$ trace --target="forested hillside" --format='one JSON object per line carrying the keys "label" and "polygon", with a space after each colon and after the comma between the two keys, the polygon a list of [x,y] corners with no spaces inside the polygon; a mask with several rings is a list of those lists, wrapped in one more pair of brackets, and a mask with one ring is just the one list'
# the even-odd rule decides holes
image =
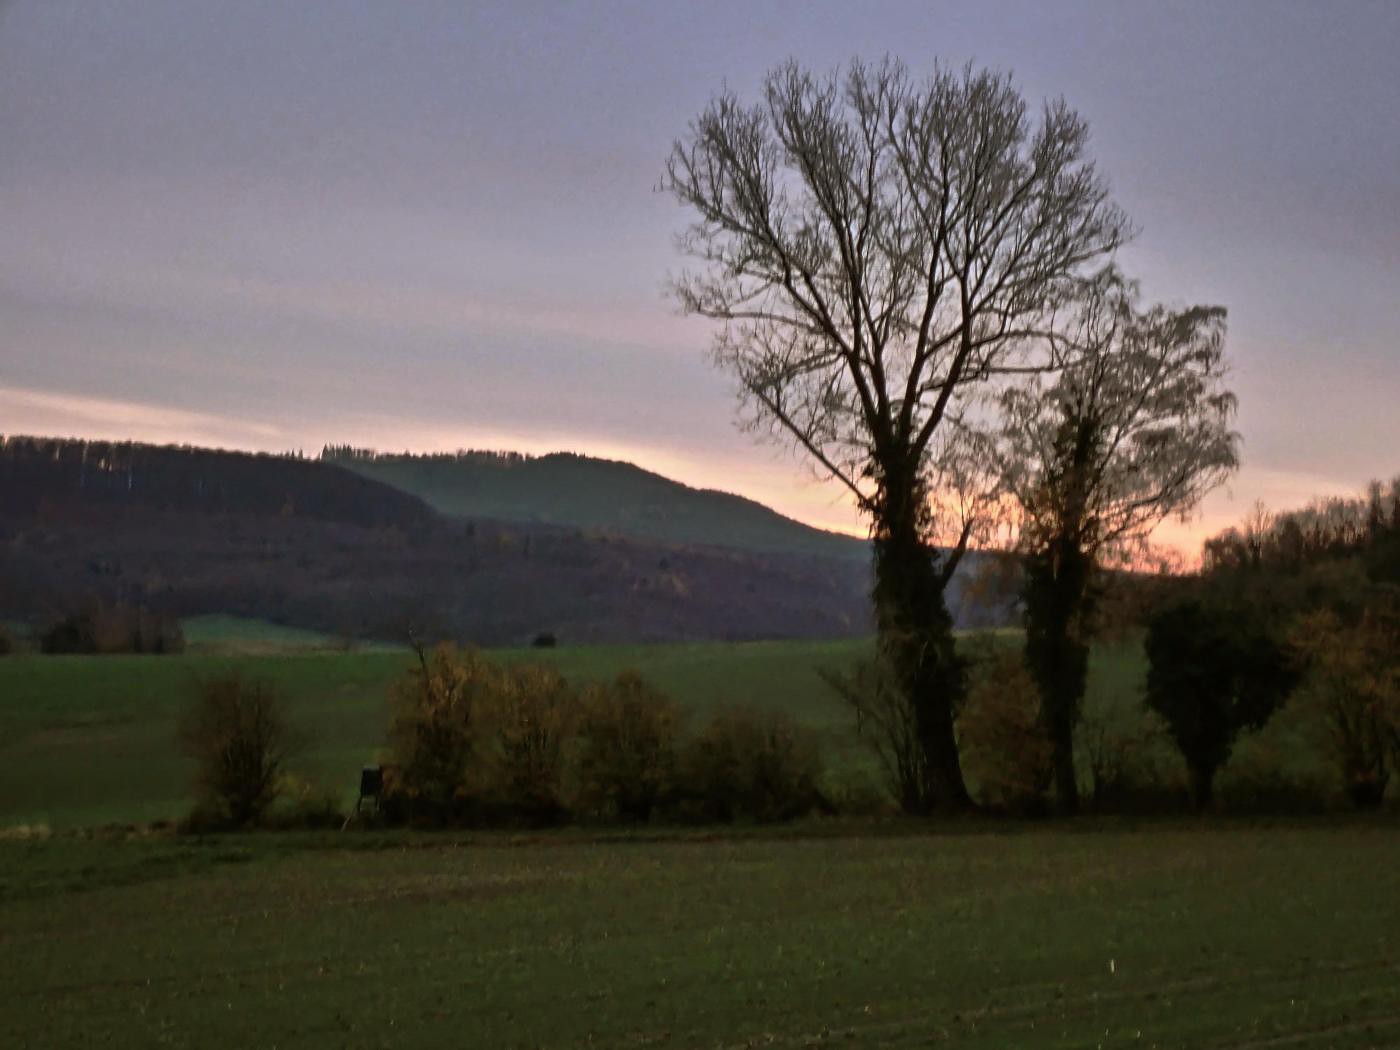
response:
{"label": "forested hillside", "polygon": [[457,517],[552,524],[670,543],[723,545],[750,551],[812,554],[869,561],[869,545],[861,539],[813,528],[785,517],[759,503],[725,492],[693,488],[630,464],[561,452],[533,458],[516,453],[472,451],[430,455],[388,454],[342,446],[326,446],[321,458],[419,497],[441,513]]}
{"label": "forested hillside", "polygon": [[183,616],[223,612],[362,637],[402,637],[408,630],[494,644],[527,642],[539,633],[553,633],[563,642],[822,637],[869,633],[868,565],[863,559],[749,551],[707,545],[665,544],[548,525],[446,517],[406,493],[328,462],[200,449],[10,437],[0,443],[0,618],[40,625],[84,604],[120,602]]}

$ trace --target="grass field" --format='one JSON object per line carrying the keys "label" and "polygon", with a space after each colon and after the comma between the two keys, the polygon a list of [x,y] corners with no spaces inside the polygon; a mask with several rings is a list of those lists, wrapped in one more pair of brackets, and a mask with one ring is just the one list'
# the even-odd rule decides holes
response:
{"label": "grass field", "polygon": [[485,1048],[680,1047],[1383,1047],[1400,1045],[1400,835],[1377,825],[1262,827],[1239,824],[1133,827],[1083,822],[1069,827],[975,825],[942,829],[831,823],[714,839],[687,835],[601,842],[564,831],[525,842],[501,836],[252,835],[198,842],[181,839],[0,841],[0,1046],[479,1047]]}
{"label": "grass field", "polygon": [[[192,651],[182,656],[14,656],[0,659],[0,825],[44,823],[56,830],[116,822],[141,822],[178,817],[188,809],[188,772],[173,741],[179,714],[197,678],[235,670],[274,681],[286,697],[292,718],[312,733],[314,745],[299,765],[311,782],[334,791],[352,792],[361,765],[372,760],[385,735],[388,686],[410,666],[410,654],[389,648],[347,652],[307,649],[304,637],[231,620],[191,631]],[[820,667],[845,665],[867,651],[869,642],[842,641],[594,647],[500,651],[500,659],[547,661],[577,680],[598,679],[632,666],[672,694],[697,716],[731,704],[786,710],[821,734],[831,762],[857,761],[861,754],[846,710],[817,674]],[[1138,649],[1102,649],[1095,656],[1092,703],[1135,705],[1142,668]]]}
{"label": "grass field", "polygon": [[[198,677],[235,669],[277,682],[296,721],[316,735],[301,769],[319,784],[348,792],[384,737],[387,688],[413,658],[396,648],[337,651],[334,640],[237,621],[207,621],[190,630],[191,652],[179,657],[5,657],[0,672],[0,1046],[584,1047],[1400,1047],[1400,839],[1393,816],[1288,822],[1272,827],[1236,820],[1129,823],[1093,817],[1058,824],[816,820],[782,828],[421,835],[408,832],[257,833],[210,838],[75,829],[176,818],[188,809],[187,773],[172,740],[180,711]],[[576,648],[496,652],[501,660],[546,660],[580,681],[636,667],[698,716],[733,703],[787,710],[821,734],[830,761],[861,762],[847,714],[816,672],[860,657],[868,641]],[[1141,648],[1127,643],[1094,651],[1088,710],[1140,717]]]}

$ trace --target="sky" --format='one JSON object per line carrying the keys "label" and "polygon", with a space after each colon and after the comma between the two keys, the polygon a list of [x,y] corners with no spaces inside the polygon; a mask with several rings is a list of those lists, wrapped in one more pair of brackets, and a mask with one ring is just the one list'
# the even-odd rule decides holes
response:
{"label": "sky", "polygon": [[1225,304],[1244,466],[1190,523],[1167,526],[1160,538],[1185,548],[1243,516],[1257,499],[1278,510],[1400,473],[1400,3],[1071,3],[506,3],[238,0],[0,0],[0,431],[315,451],[328,442],[417,451],[464,447],[575,451],[630,460],[690,484],[736,491],[813,524],[854,532],[862,525],[837,485],[820,483],[799,456],[737,429],[733,381],[708,362],[708,323],[678,314],[664,287],[686,264],[672,241],[687,216],[656,188],[670,143],[724,86],[752,98],[766,70],[790,57],[818,70],[892,53],[920,72],[938,61],[1006,69],[1031,100],[1063,95],[1090,123],[1093,154],[1141,234],[1119,257],[1153,301]]}

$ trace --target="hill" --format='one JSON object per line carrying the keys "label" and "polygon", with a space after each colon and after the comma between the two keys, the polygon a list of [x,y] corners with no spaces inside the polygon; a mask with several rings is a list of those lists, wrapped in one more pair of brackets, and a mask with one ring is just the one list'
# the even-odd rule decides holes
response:
{"label": "hill", "polygon": [[407,630],[492,644],[521,643],[548,631],[565,643],[718,639],[809,638],[860,635],[869,632],[868,564],[862,559],[663,543],[541,524],[446,517],[411,495],[328,462],[202,449],[25,438],[0,439],[0,618],[41,623],[81,604],[118,601],[183,616],[222,614],[269,620],[283,625],[368,638],[401,638]]}
{"label": "hill", "polygon": [[781,515],[760,503],[726,492],[694,488],[628,463],[563,452],[536,457],[513,453],[466,451],[450,454],[388,454],[342,446],[326,446],[321,459],[416,496],[444,515],[570,527],[674,544],[708,544],[766,553],[805,554],[870,562],[869,544],[862,539],[817,529]]}

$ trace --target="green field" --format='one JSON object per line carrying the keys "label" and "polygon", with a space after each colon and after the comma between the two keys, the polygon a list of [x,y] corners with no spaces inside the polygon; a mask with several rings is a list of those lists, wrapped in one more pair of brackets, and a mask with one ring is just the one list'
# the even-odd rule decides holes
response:
{"label": "green field", "polygon": [[[138,823],[178,818],[189,810],[189,771],[174,744],[179,715],[199,678],[234,670],[273,681],[284,695],[293,721],[309,733],[313,744],[294,769],[313,789],[352,800],[360,766],[375,759],[387,726],[389,687],[413,662],[410,652],[386,645],[343,650],[334,638],[246,621],[212,617],[189,628],[191,651],[181,656],[47,656],[24,654],[0,658],[0,827],[38,824],[57,830],[115,823]],[[869,651],[869,641],[712,643],[496,650],[497,659],[547,661],[578,682],[607,678],[623,668],[635,668],[676,698],[696,720],[730,705],[787,711],[818,734],[829,768],[869,780],[873,761],[854,734],[850,714],[819,676],[819,668],[846,666]],[[1229,806],[1242,798],[1247,809],[1255,780],[1271,780],[1279,768],[1310,791],[1335,792],[1334,775],[1315,747],[1318,734],[1286,709],[1259,735],[1244,739],[1220,779],[1221,796]],[[1145,726],[1141,695],[1145,666],[1139,643],[1126,641],[1094,648],[1085,716],[1132,734]],[[1158,735],[1151,748],[1168,776],[1181,765],[1170,744]]]}
{"label": "green field", "polygon": [[831,823],[719,837],[684,834],[603,842],[565,831],[535,838],[255,834],[205,842],[179,839],[0,841],[0,1046],[581,1047],[1379,1047],[1400,1045],[1400,836],[1379,826],[1154,825],[1141,830],[1108,824],[930,827]]}
{"label": "green field", "polygon": [[[198,678],[234,670],[275,681],[286,699],[292,719],[312,734],[314,745],[297,767],[315,784],[333,791],[352,792],[361,766],[374,758],[386,729],[388,686],[412,664],[405,650],[307,651],[294,644],[268,653],[259,638],[251,651],[194,651],[182,656],[14,656],[0,659],[0,826],[42,823],[56,830],[116,822],[141,822],[180,817],[188,808],[188,772],[175,747],[175,731],[180,712]],[[839,753],[856,750],[845,710],[817,675],[817,667],[847,663],[866,650],[868,643],[856,641],[603,647],[501,651],[500,659],[547,661],[579,681],[607,677],[628,666],[638,669],[698,715],[729,705],[784,708],[820,731],[829,750]]]}
{"label": "green field", "polygon": [[[301,637],[278,636],[275,630],[223,624],[219,633],[193,634],[198,641],[184,656],[14,656],[0,659],[0,826],[42,823],[54,829],[175,818],[188,810],[188,772],[173,742],[179,714],[198,678],[236,669],[277,683],[286,699],[293,719],[312,733],[314,744],[299,768],[315,785],[339,792],[352,792],[361,765],[373,759],[387,726],[387,692],[391,682],[411,665],[411,654],[390,648],[349,652],[304,649]],[[500,651],[500,659],[547,661],[578,681],[607,677],[626,667],[637,668],[698,716],[722,707],[738,705],[785,710],[818,731],[833,764],[860,760],[847,711],[817,675],[820,667],[846,665],[869,649],[866,641],[621,646]],[[1091,703],[1133,705],[1142,668],[1137,648],[1101,649],[1094,663]],[[281,648],[267,650],[268,641],[280,638]]]}

